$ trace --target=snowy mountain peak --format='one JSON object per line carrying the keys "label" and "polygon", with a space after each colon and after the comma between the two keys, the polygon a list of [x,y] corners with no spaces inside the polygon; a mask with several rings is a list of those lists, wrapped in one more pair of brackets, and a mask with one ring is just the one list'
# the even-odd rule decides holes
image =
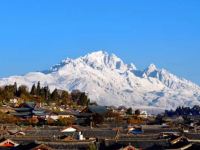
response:
{"label": "snowy mountain peak", "polygon": [[151,72],[157,70],[157,69],[156,65],[152,63],[152,64],[149,65],[148,70]]}
{"label": "snowy mountain peak", "polygon": [[55,65],[51,67],[49,71],[47,71],[47,73],[54,72],[58,71],[58,70],[67,64],[68,64],[73,60],[69,58],[62,60],[60,63]]}
{"label": "snowy mountain peak", "polygon": [[143,77],[156,77],[158,74],[159,69],[157,69],[157,67],[153,64],[151,64],[144,70]]}
{"label": "snowy mountain peak", "polygon": [[93,52],[86,55],[84,57],[96,59],[95,58],[97,59],[100,58],[104,57],[103,58],[108,56],[109,55],[106,51],[100,50],[99,51]]}
{"label": "snowy mountain peak", "polygon": [[63,60],[62,59],[61,63],[66,64],[72,61],[72,59],[71,58],[67,58]]}
{"label": "snowy mountain peak", "polygon": [[76,89],[87,92],[89,95],[90,99],[102,105],[110,105],[119,106],[124,105],[128,107],[132,107],[141,108],[141,107],[150,108],[172,109],[178,106],[186,105],[187,106],[200,105],[200,87],[197,85],[185,79],[178,77],[163,69],[158,69],[153,63],[143,71],[136,69],[135,64],[125,64],[118,56],[102,51],[97,51],[75,59],[68,58],[53,66],[50,70],[43,72],[32,72],[22,76],[13,76],[6,78],[0,79],[0,85],[12,84],[16,81],[18,85],[26,85],[31,89],[32,84],[40,81],[42,85],[48,85],[52,91],[54,88],[63,89],[71,91]]}
{"label": "snowy mountain peak", "polygon": [[112,69],[124,69],[125,65],[123,61],[120,58],[113,54],[108,54],[107,52],[101,51],[96,51],[98,52],[94,52],[89,54],[85,56],[80,58],[82,60],[87,64],[94,68],[99,69],[111,68]]}
{"label": "snowy mountain peak", "polygon": [[133,71],[138,69],[137,68],[133,63],[132,64],[131,62],[128,66],[129,70]]}

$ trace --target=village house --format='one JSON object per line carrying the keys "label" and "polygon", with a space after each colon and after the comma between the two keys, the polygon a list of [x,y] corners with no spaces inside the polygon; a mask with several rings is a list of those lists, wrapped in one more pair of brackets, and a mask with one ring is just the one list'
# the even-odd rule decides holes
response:
{"label": "village house", "polygon": [[192,145],[188,140],[187,138],[182,136],[176,137],[177,136],[172,136],[170,141],[170,145],[171,144],[169,148],[165,148],[167,149],[180,150],[184,150],[188,149],[192,147]]}
{"label": "village house", "polygon": [[141,111],[139,117],[142,118],[147,119],[148,118],[148,114],[147,111]]}
{"label": "village house", "polygon": [[80,112],[83,113],[88,113],[92,114],[105,115],[108,110],[107,109],[105,106],[91,105],[88,106]]}
{"label": "village house", "polygon": [[139,134],[143,134],[144,132],[142,129],[142,127],[137,126],[135,127],[129,127],[128,130],[128,134],[139,135]]}
{"label": "village house", "polygon": [[124,106],[120,106],[119,108],[118,106],[117,112],[122,116],[126,116],[127,108]]}
{"label": "village house", "polygon": [[37,108],[36,107],[36,103],[34,102],[26,102],[19,105],[19,107],[13,109],[16,111],[14,113],[10,113],[13,115],[17,117],[26,118],[30,118],[34,116],[40,117],[44,117],[45,115],[45,111],[41,109]]}
{"label": "village house", "polygon": [[19,144],[9,139],[2,138],[1,140],[0,138],[0,148],[6,148],[4,149],[8,148],[15,147],[19,146]]}
{"label": "village house", "polygon": [[60,118],[74,118],[76,117],[72,114],[68,112],[48,112],[50,113],[46,113],[46,119],[50,118],[56,121],[57,120]]}
{"label": "village house", "polygon": [[78,132],[82,130],[76,126],[70,126],[68,127],[67,127],[61,130],[62,133],[71,132]]}

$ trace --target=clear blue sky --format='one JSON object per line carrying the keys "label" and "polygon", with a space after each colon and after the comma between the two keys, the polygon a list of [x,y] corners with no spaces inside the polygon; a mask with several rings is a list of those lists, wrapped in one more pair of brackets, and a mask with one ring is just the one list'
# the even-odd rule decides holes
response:
{"label": "clear blue sky", "polygon": [[89,52],[102,49],[119,56],[127,63],[134,62],[139,69],[143,69],[151,63],[155,63],[159,67],[168,69],[173,73],[186,78],[200,84],[200,71],[199,67],[200,63],[200,1],[198,0],[112,0],[33,0],[1,0],[0,6],[0,77],[5,77],[9,75],[23,74],[30,71],[43,70],[57,63],[64,58],[69,57],[75,58]]}

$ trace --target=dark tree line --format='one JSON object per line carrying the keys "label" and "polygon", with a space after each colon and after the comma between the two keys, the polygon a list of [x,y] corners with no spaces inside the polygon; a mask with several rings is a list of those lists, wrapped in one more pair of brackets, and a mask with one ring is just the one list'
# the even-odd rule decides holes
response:
{"label": "dark tree line", "polygon": [[167,110],[165,111],[165,115],[170,116],[175,116],[173,115],[182,116],[188,116],[189,115],[196,116],[200,115],[200,106],[196,105],[191,108],[189,107],[177,107],[176,110]]}
{"label": "dark tree line", "polygon": [[70,104],[68,103],[74,102],[78,104],[79,105],[84,105],[82,106],[88,105],[90,101],[86,93],[78,90],[72,91],[72,93],[67,92],[69,91],[55,89],[51,92],[48,86],[41,87],[40,82],[38,82],[36,86],[36,84],[33,84],[33,85],[30,91],[29,91],[28,87],[24,85],[18,86],[17,87],[17,83],[15,83],[12,85],[7,85],[3,87],[0,87],[0,100],[2,103],[7,102],[11,99],[18,98],[20,98],[26,100],[37,100],[37,101],[49,103],[54,102],[61,105]]}

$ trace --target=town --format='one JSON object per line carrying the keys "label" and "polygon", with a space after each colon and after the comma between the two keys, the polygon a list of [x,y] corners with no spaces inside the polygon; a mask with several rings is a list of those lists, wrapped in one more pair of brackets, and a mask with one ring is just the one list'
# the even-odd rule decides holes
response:
{"label": "town", "polygon": [[0,149],[11,150],[53,150],[51,149],[60,150],[111,150],[138,150],[142,149],[146,150],[151,149],[182,149],[180,150],[200,149],[200,106],[194,106],[193,108],[185,107],[179,107],[175,110],[165,111],[164,113],[156,115],[149,114],[145,111],[137,109],[127,108],[123,106],[118,107],[110,106],[99,106],[98,104],[90,102],[90,101],[86,93],[76,90],[75,90],[70,93],[66,91],[55,89],[52,93],[47,87],[41,87],[39,82],[33,85],[29,92],[27,86],[17,86],[17,83],[5,86],[0,88]]}

